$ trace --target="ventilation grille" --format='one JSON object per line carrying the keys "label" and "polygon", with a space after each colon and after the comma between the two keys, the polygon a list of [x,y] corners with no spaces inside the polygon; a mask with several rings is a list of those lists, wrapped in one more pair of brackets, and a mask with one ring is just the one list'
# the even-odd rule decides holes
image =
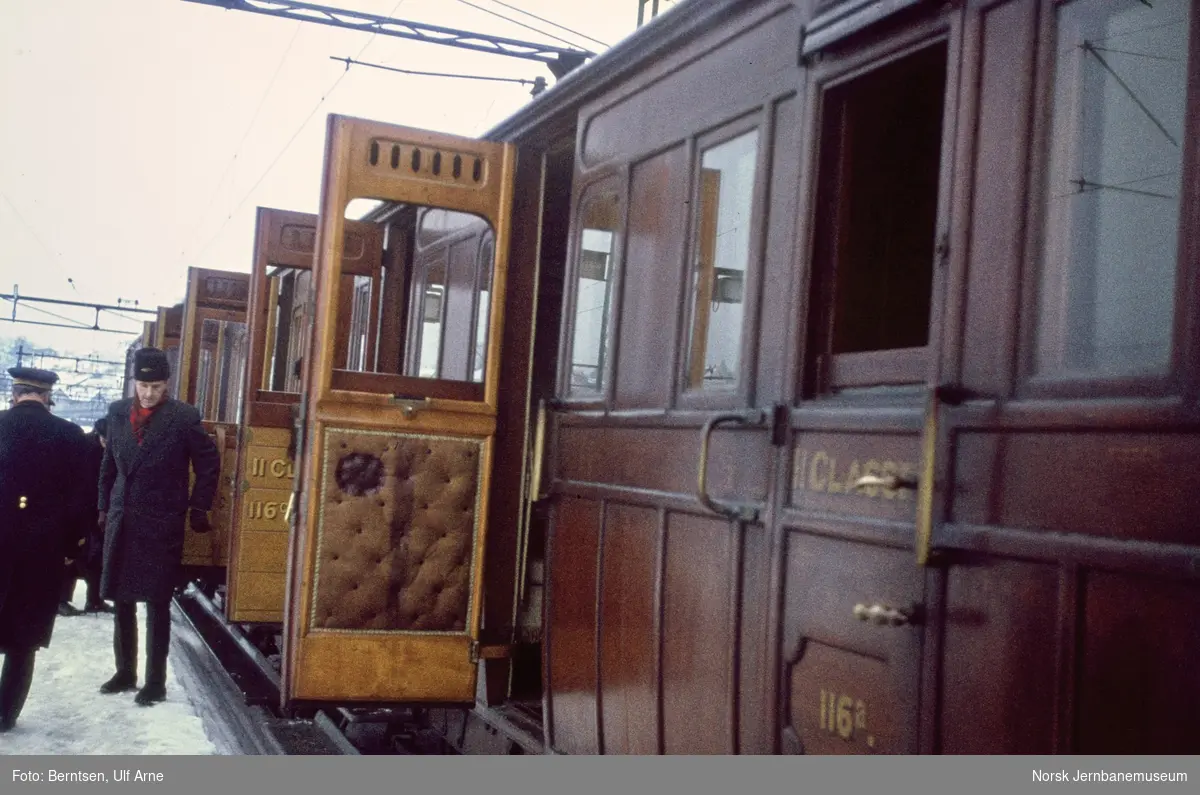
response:
{"label": "ventilation grille", "polygon": [[368,153],[368,162],[373,168],[408,178],[417,178],[447,184],[469,187],[482,187],[487,183],[488,167],[487,161],[481,156],[426,146],[422,146],[381,139],[372,139]]}

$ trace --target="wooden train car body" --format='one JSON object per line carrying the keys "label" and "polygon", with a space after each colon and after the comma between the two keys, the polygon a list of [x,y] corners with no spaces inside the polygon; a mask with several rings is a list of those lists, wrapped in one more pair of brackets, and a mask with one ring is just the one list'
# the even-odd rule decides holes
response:
{"label": "wooden train car body", "polygon": [[167,356],[171,369],[171,375],[169,383],[169,394],[179,396],[180,345],[184,320],[184,304],[180,303],[170,307],[159,307],[153,330],[154,334],[153,341],[146,344],[164,351]]}
{"label": "wooden train car body", "polygon": [[[312,264],[315,251],[316,215],[259,207],[257,221],[256,245],[249,292],[249,355],[244,386],[243,442],[237,461],[238,507],[231,544],[225,610],[228,620],[240,623],[282,624],[285,595],[288,526],[286,518],[295,479],[295,424],[300,395],[301,364],[308,350],[313,316]],[[380,231],[375,225],[349,222],[346,233],[346,261],[343,296],[351,303],[338,315],[350,321],[339,326],[337,350],[344,352],[342,364],[362,368],[374,350],[378,317],[362,307],[378,307],[369,297],[379,292],[382,277]]]}
{"label": "wooden train car body", "polygon": [[[690,0],[664,15],[477,141],[331,116],[312,267],[312,320],[297,384],[298,452],[284,609],[284,703],[435,703],[433,714],[451,742],[466,752],[650,753],[1195,753],[1200,746],[1200,689],[1187,664],[1200,653],[1200,636],[1186,619],[1200,603],[1195,497],[1200,461],[1200,17],[1186,0],[968,0],[962,3]],[[348,202],[361,197],[385,202],[365,220],[382,230],[380,280],[362,311],[350,274]],[[356,317],[373,317],[358,349],[341,333]],[[439,234],[420,223],[442,212]]]}
{"label": "wooden train car body", "polygon": [[212,530],[207,533],[195,533],[189,525],[186,530],[183,553],[184,572],[190,577],[198,576],[215,585],[225,579],[236,499],[236,472],[239,425],[249,346],[246,319],[249,279],[247,274],[189,267],[182,323],[177,373],[173,373],[174,392],[181,400],[195,406],[221,452],[221,468],[217,492],[209,517]]}

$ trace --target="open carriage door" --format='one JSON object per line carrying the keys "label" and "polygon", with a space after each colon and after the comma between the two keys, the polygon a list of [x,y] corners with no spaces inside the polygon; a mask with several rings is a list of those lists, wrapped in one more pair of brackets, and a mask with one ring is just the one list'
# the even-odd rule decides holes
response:
{"label": "open carriage door", "polygon": [[[500,354],[515,148],[508,146],[333,115],[329,117],[315,268],[317,298],[312,354],[304,369],[302,457],[288,581],[282,699],[284,703],[329,701],[390,702],[471,702],[475,701],[487,509],[495,440]],[[423,355],[416,366],[395,366],[392,372],[357,373],[336,369],[336,340],[346,207],[354,199],[382,200],[415,217],[413,229],[428,242],[450,238],[440,268],[432,259],[410,266],[418,273],[404,301],[420,311]],[[470,289],[459,289],[472,264],[476,263]],[[465,366],[453,345],[470,344]],[[465,318],[473,333],[465,335],[455,318]],[[417,260],[423,248],[419,240],[408,255]],[[476,267],[486,250],[487,268]],[[481,243],[492,233],[494,247]]]}
{"label": "open carriage door", "polygon": [[218,486],[209,516],[212,531],[198,534],[187,523],[182,558],[185,578],[200,575],[212,583],[224,580],[232,531],[236,485],[237,435],[247,355],[246,320],[249,279],[247,274],[189,267],[188,289],[183,307],[177,373],[172,373],[178,398],[195,407],[221,456]]}
{"label": "open carriage door", "polygon": [[[232,622],[277,624],[283,622],[289,529],[285,516],[295,478],[293,428],[299,395],[299,368],[309,339],[312,316],[311,284],[318,216],[273,208],[257,208],[256,240],[250,285],[248,321],[249,356],[241,421],[237,480],[240,485],[231,540],[225,608],[227,618]],[[367,279],[376,293],[380,279],[380,227],[369,223],[346,222],[342,252],[342,279],[348,295],[361,291],[362,280]],[[339,351],[351,348],[350,325],[339,324]]]}

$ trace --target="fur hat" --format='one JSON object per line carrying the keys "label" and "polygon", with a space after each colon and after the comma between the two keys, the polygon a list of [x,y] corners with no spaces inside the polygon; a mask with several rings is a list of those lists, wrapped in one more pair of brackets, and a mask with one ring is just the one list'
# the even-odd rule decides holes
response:
{"label": "fur hat", "polygon": [[134,353],[134,377],[137,382],[158,382],[170,380],[170,364],[166,355],[162,350],[155,348],[141,348]]}

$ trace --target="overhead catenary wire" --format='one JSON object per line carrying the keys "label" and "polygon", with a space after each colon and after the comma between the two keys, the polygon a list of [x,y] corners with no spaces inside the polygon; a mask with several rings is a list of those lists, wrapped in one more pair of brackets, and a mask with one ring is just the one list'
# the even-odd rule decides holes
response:
{"label": "overhead catenary wire", "polygon": [[489,10],[467,0],[458,0],[458,2],[516,25],[541,34],[547,36],[571,47],[577,47],[576,44],[556,35],[529,25],[518,21],[497,12]]}
{"label": "overhead catenary wire", "polygon": [[[198,262],[220,237],[234,216],[266,178],[290,148],[312,119],[349,73],[348,67],[323,94],[318,102],[295,131],[255,183],[241,198],[227,216],[219,229],[206,243],[196,256]],[[373,33],[354,58],[359,59],[379,34]],[[393,17],[406,0],[398,0],[388,15]]]}
{"label": "overhead catenary wire", "polygon": [[20,212],[16,205],[6,193],[0,191],[0,195],[10,207],[20,222],[49,256],[52,263],[69,283],[73,282],[65,268],[59,260],[59,256],[45,242],[29,222],[24,217]]}
{"label": "overhead catenary wire", "polygon": [[[216,185],[204,209],[197,217],[197,225],[195,229],[187,239],[194,237],[200,230],[208,213],[215,201],[226,178],[232,170],[270,95],[288,57],[303,27],[303,21],[297,21],[293,34],[266,88],[263,93],[248,125],[231,158]],[[181,259],[186,258],[186,250],[181,253]]]}
{"label": "overhead catenary wire", "polygon": [[537,20],[561,29],[587,40],[600,45],[606,48],[611,48],[611,45],[587,35],[522,9],[499,0],[491,0],[496,4],[513,10]]}

